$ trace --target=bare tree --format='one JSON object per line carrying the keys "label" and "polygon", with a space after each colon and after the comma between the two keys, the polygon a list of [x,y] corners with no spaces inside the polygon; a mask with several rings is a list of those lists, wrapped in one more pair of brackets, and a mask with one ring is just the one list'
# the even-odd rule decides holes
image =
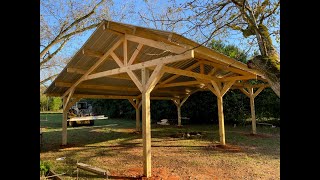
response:
{"label": "bare tree", "polygon": [[260,54],[253,57],[247,64],[249,68],[253,68],[260,71],[268,81],[275,93],[280,97],[280,59],[279,54],[274,45],[271,36],[275,36],[276,40],[279,40],[280,35],[279,26],[280,0],[194,0],[188,1],[179,5],[175,0],[171,0],[170,3],[172,3],[167,9],[166,13],[157,18],[153,16],[140,16],[145,21],[162,22],[162,24],[171,27],[179,25],[184,25],[184,29],[187,29],[181,34],[192,36],[199,33],[204,37],[200,43],[206,45],[214,37],[227,37],[246,38],[251,45],[258,47]]}
{"label": "bare tree", "polygon": [[103,0],[83,0],[79,1],[75,0],[41,0],[40,3],[41,7],[40,16],[40,71],[42,75],[39,83],[42,84],[56,77],[58,72],[57,69],[63,67],[69,57],[65,56],[57,56],[71,39],[81,34],[98,26],[102,19],[109,19],[109,13],[108,4],[112,3],[111,1]]}

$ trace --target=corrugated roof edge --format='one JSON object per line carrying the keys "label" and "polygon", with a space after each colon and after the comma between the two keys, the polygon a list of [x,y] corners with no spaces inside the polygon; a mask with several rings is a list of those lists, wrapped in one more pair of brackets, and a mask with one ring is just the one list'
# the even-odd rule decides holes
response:
{"label": "corrugated roof edge", "polygon": [[[80,53],[85,46],[91,38],[100,27],[107,22],[106,20],[102,20],[100,24],[98,25],[94,31],[90,36],[81,47],[82,48],[78,48],[80,49],[76,52],[75,53],[72,57],[71,59],[79,53]],[[59,74],[49,86],[44,92],[45,95],[47,91],[51,86],[53,86],[55,82],[55,80],[61,75],[61,71],[62,73],[67,68],[71,61],[69,61],[65,67],[61,70]]]}

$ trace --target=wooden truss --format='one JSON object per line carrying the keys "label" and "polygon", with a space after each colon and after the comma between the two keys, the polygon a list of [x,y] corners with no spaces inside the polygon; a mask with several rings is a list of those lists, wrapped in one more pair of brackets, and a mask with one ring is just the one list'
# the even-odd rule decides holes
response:
{"label": "wooden truss", "polygon": [[[177,107],[178,117],[178,125],[181,126],[181,108],[191,94],[203,90],[208,90],[217,96],[219,119],[219,124],[220,144],[225,145],[224,117],[223,112],[223,97],[232,86],[236,86],[250,98],[252,112],[254,115],[254,109],[252,109],[255,97],[262,91],[265,85],[261,85],[257,92],[253,93],[253,88],[249,88],[249,92],[243,88],[247,87],[238,81],[243,81],[251,79],[258,79],[257,75],[232,67],[220,64],[216,61],[212,60],[212,56],[205,58],[205,56],[194,57],[197,50],[190,49],[186,46],[180,46],[171,42],[167,39],[157,39],[158,37],[147,38],[139,36],[139,29],[136,29],[136,35],[124,32],[115,31],[110,28],[104,26],[104,31],[110,31],[118,35],[118,39],[107,52],[97,52],[84,47],[81,54],[99,59],[87,70],[72,68],[67,68],[67,73],[75,73],[82,76],[74,83],[59,82],[55,82],[56,86],[68,88],[62,96],[63,100],[62,144],[67,144],[67,111],[75,102],[81,98],[97,98],[120,99],[128,99],[136,111],[136,130],[141,131],[140,120],[140,107],[142,107],[142,127],[143,149],[143,158],[144,176],[151,177],[151,141],[150,118],[150,99],[163,99],[172,100]],[[86,81],[104,77],[131,80],[137,87],[110,86],[86,84]],[[150,60],[144,62],[136,61],[142,47],[151,47],[171,53],[170,55]],[[128,96],[104,95],[82,94],[75,93],[77,89],[95,89],[134,92],[138,95]],[[195,87],[196,89],[187,93],[183,96],[176,97],[168,88],[178,87],[179,86],[186,86]],[[107,59],[112,60],[117,64],[117,68],[112,69],[100,72],[94,72],[98,67],[104,63]],[[182,69],[170,66],[170,64],[191,59],[197,60],[194,63]],[[153,90],[159,92],[163,92],[172,93],[172,96],[162,97],[151,97],[150,94]],[[136,49],[130,57],[128,55],[128,41],[137,43]],[[195,80],[182,82],[175,82],[175,80],[181,76],[190,77]],[[123,55],[119,56],[115,53],[118,48],[122,49]],[[168,78],[162,79],[164,73],[171,74]],[[133,71],[137,70],[141,71],[141,78]],[[229,72],[226,74],[219,74],[221,70]],[[253,115],[252,121],[255,127],[255,116]],[[205,67],[212,69],[208,72],[205,72]],[[216,56],[223,59],[222,55]],[[198,73],[194,69],[200,69]],[[257,132],[254,127],[253,133]]]}

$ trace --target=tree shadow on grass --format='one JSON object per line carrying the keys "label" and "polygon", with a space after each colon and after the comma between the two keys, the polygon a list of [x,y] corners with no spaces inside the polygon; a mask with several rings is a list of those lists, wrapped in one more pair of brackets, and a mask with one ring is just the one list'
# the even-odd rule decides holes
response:
{"label": "tree shadow on grass", "polygon": [[[173,145],[171,146],[158,146],[161,147],[197,147],[201,148],[205,151],[213,152],[226,153],[236,153],[241,152],[246,153],[249,155],[265,155],[275,159],[279,158],[280,139],[279,134],[272,128],[268,134],[268,129],[258,129],[258,135],[250,135],[251,131],[250,127],[245,127],[233,128],[226,125],[226,140],[227,146],[219,146],[219,131],[218,127],[214,126],[210,126],[196,125],[192,126],[188,125],[177,128],[168,126],[164,127],[154,126],[152,138],[160,138],[159,142],[164,139],[169,142],[171,141],[190,140],[201,142],[201,144],[208,144],[203,146],[186,145],[178,146]],[[185,133],[188,132],[199,132],[202,134],[201,138],[170,138],[174,135],[181,133]]]}
{"label": "tree shadow on grass", "polygon": [[[134,133],[134,128],[128,131],[128,127],[116,126],[112,126],[112,124],[99,124],[99,126],[68,128],[68,145],[64,147],[61,147],[61,131],[51,131],[43,133],[43,141],[44,143],[41,149],[41,152],[58,151],[64,148],[78,147],[88,147],[86,146],[95,147],[122,147],[129,148],[142,146],[142,142],[138,143],[135,140],[141,141],[143,135]],[[177,145],[164,145],[152,144],[152,147],[174,147],[201,148],[207,151],[217,151],[221,153],[230,153],[237,152],[226,148],[216,147],[212,148],[219,139],[219,132],[218,127],[214,126],[192,125],[186,125],[181,127],[171,126],[158,126],[153,124],[151,129],[152,131],[152,143],[173,142],[177,141]],[[260,154],[274,157],[275,158],[279,158],[279,152],[277,148],[279,148],[279,137],[275,136],[250,136],[250,129],[246,128],[233,128],[226,126],[226,139],[227,145],[238,147],[240,147],[241,151],[252,155]],[[202,134],[201,138],[194,139],[178,138],[172,138],[171,136],[178,133],[184,133],[186,132],[201,132]],[[182,140],[192,140],[206,145],[188,145],[182,145],[178,142]],[[113,142],[110,146],[107,142],[116,140],[116,146]],[[96,146],[95,143],[101,143]]]}
{"label": "tree shadow on grass", "polygon": [[59,151],[60,149],[74,147],[83,147],[92,144],[106,142],[115,140],[119,143],[123,143],[128,142],[132,140],[141,138],[140,135],[133,134],[130,132],[121,132],[115,131],[111,129],[104,129],[104,127],[92,127],[94,128],[74,129],[68,129],[67,136],[68,140],[68,144],[64,146],[61,146],[62,136],[61,131],[54,131],[44,132],[43,135],[43,144],[41,148],[41,152],[55,151]]}
{"label": "tree shadow on grass", "polygon": [[[128,161],[126,157],[130,157],[130,159],[142,159],[142,152],[141,155],[132,154],[128,152],[131,148],[135,148],[140,143],[134,143],[130,144],[125,141],[129,141],[129,139],[124,139],[117,145],[113,145],[109,146],[105,145],[100,145],[76,146],[63,149],[64,151],[61,153],[54,154],[51,158],[55,159],[58,155],[66,158],[62,161],[55,161],[56,165],[56,168],[58,168],[57,172],[66,172],[65,177],[72,177],[76,178],[76,163],[81,162],[87,164],[92,165],[96,164],[96,160],[100,161],[105,164],[100,166],[101,169],[109,170],[113,168],[112,163],[109,164],[108,160],[109,158],[113,159],[113,157],[117,157],[117,161],[127,162]],[[79,169],[79,171],[82,171],[86,173],[79,174],[79,177],[84,177],[87,179],[98,178],[102,175],[96,175]],[[109,178],[114,179],[138,179],[134,177],[124,176],[119,176],[111,174],[110,173]],[[124,142],[124,144],[120,143]],[[117,155],[121,154],[121,156]]]}

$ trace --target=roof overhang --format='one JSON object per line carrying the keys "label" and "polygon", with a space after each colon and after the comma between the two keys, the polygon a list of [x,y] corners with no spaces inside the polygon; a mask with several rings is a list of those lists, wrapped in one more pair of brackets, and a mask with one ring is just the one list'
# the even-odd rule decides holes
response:
{"label": "roof overhang", "polygon": [[[66,97],[69,93],[74,98],[97,98],[120,99],[132,99],[141,98],[141,93],[146,86],[152,86],[151,99],[169,99],[182,98],[190,95],[195,92],[210,90],[217,88],[229,87],[238,89],[249,88],[263,88],[269,86],[260,72],[249,68],[243,63],[201,45],[193,41],[175,33],[136,26],[109,21],[102,21],[101,23],[90,37],[51,84],[45,92],[49,96],[61,96]],[[246,82],[252,79],[261,80],[262,84],[252,85]]]}

